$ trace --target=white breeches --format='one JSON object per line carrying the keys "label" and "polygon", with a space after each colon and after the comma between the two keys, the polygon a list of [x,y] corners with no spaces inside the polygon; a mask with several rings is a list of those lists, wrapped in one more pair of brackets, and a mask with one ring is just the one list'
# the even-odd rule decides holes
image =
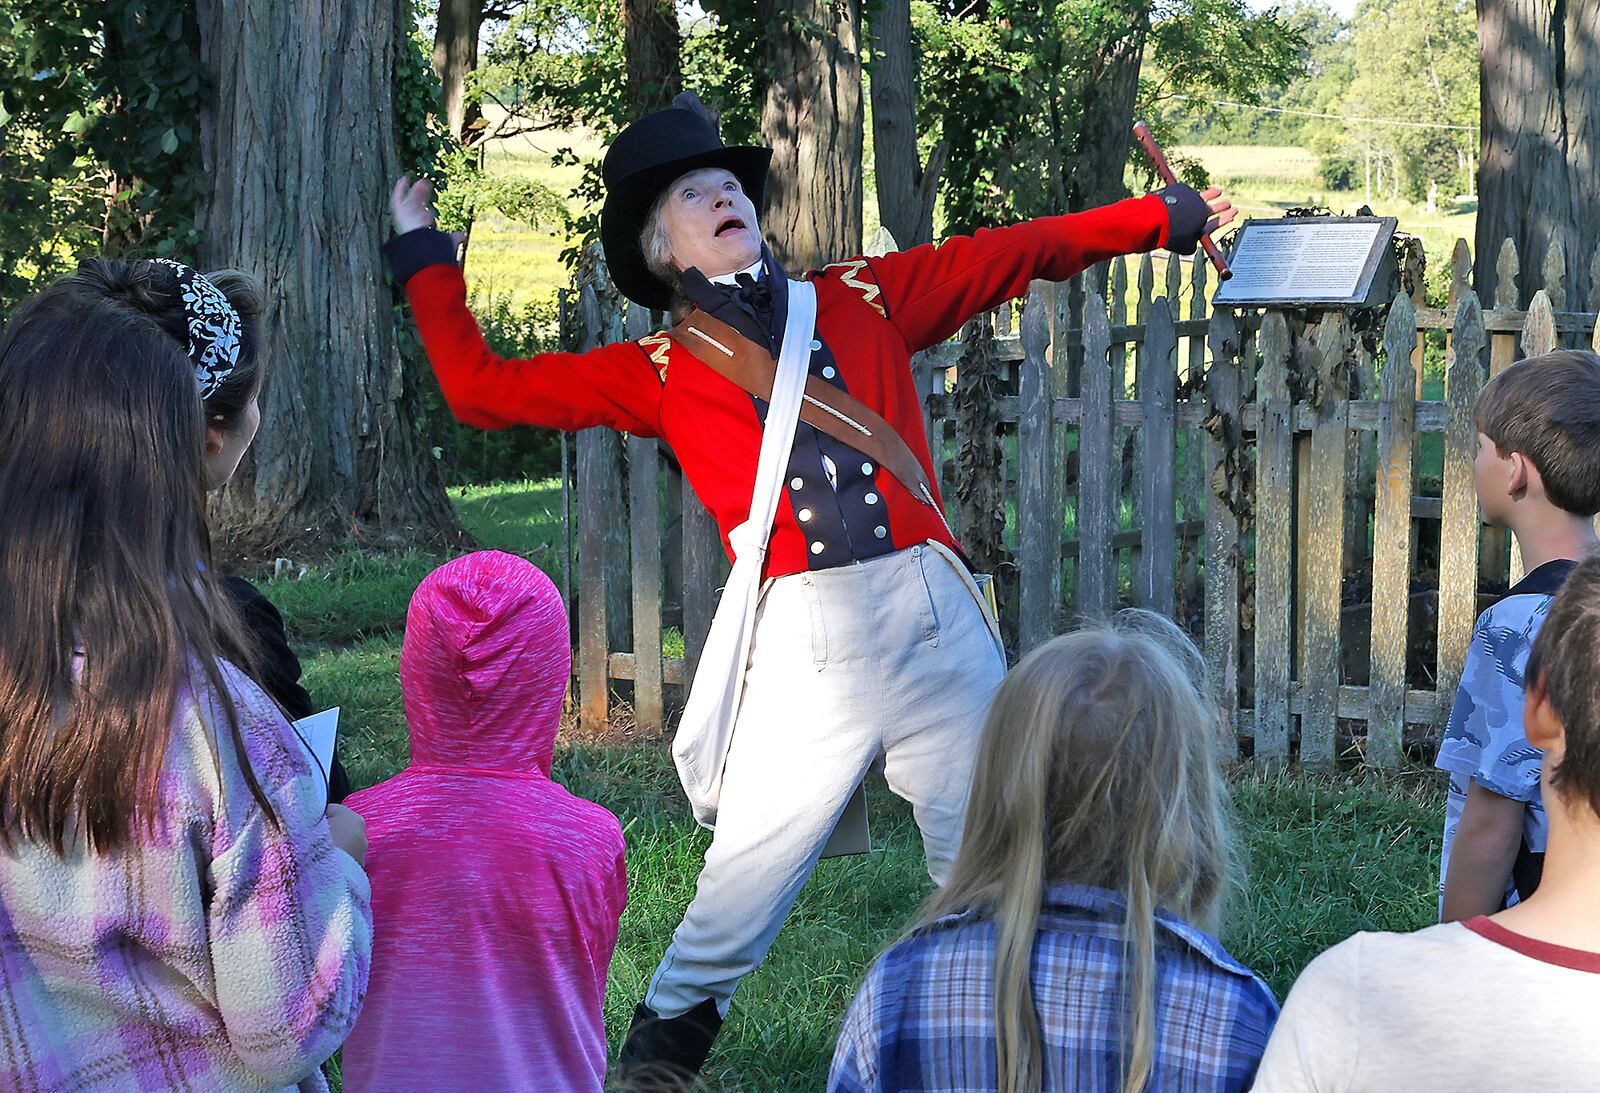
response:
{"label": "white breeches", "polygon": [[933,881],[944,883],[959,847],[972,771],[984,717],[1006,670],[999,645],[966,575],[942,551],[923,544],[853,565],[785,576],[770,582],[758,610],[743,694],[726,766],[715,833],[693,898],[653,979],[644,1002],[660,1016],[675,1017],[712,997],[725,1014],[739,980],[763,961],[850,797],[881,753],[888,787],[912,804]]}

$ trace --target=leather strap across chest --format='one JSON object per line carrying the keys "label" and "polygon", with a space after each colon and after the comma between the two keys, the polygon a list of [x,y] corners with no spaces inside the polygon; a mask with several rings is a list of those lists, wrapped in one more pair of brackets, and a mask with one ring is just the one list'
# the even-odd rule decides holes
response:
{"label": "leather strap across chest", "polygon": [[[936,508],[927,474],[904,440],[878,413],[845,392],[812,375],[807,380],[799,419],[863,454],[890,472],[914,497]],[[758,398],[770,401],[777,365],[770,352],[739,333],[735,328],[697,308],[669,331],[672,338],[712,370]]]}

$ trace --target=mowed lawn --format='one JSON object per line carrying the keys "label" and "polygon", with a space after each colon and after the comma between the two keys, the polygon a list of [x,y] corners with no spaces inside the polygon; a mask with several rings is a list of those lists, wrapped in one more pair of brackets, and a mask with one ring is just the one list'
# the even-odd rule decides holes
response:
{"label": "mowed lawn", "polygon": [[[1221,933],[1233,953],[1261,973],[1281,997],[1299,970],[1319,951],[1358,930],[1416,928],[1432,922],[1443,798],[1437,778],[1427,772],[1328,779],[1285,774],[1259,776],[1241,768],[1233,777],[1245,874]],[[778,1091],[821,1089],[840,1019],[870,958],[905,926],[929,892],[917,833],[906,808],[879,784],[872,786],[874,854],[823,862],[802,895],[767,964],[743,984],[709,1067],[706,1089]],[[320,704],[343,706],[341,752],[358,787],[369,785],[404,768],[407,758],[404,712],[398,679],[398,654],[409,593],[438,560],[420,555],[383,558],[352,554],[322,566],[268,580],[263,588],[282,608],[304,660],[308,685]],[[555,774],[572,791],[603,804],[620,818],[627,838],[630,897],[608,991],[606,1019],[613,1050],[688,899],[709,835],[693,823],[663,745],[603,746],[566,733],[558,750]],[[548,482],[460,489],[454,495],[464,521],[482,544],[522,553],[556,575],[561,551],[559,487]],[[462,817],[463,838],[471,837],[471,817]]]}

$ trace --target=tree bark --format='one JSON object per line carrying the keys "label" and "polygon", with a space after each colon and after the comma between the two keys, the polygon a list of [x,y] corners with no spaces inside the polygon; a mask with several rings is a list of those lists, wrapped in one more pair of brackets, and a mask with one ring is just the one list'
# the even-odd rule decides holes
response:
{"label": "tree bark", "polygon": [[460,143],[471,143],[469,128],[481,117],[480,104],[475,100],[469,103],[465,85],[468,77],[477,67],[479,30],[483,21],[484,0],[439,0],[433,59],[434,68],[441,82],[441,107],[453,139]]}
{"label": "tree bark", "polygon": [[393,73],[406,41],[403,0],[351,4],[330,0],[200,0],[201,57],[216,90],[201,119],[201,158],[213,187],[198,211],[203,265],[239,267],[261,278],[270,292],[260,348],[267,366],[261,405],[264,424],[244,465],[212,506],[232,553],[251,554],[325,544],[325,536],[355,536],[374,546],[460,540],[461,532],[419,425],[417,368],[397,348],[397,296],[384,277],[379,247],[387,233],[386,196],[400,169],[394,143]]}
{"label": "tree bark", "polygon": [[1093,68],[1077,78],[1082,97],[1082,113],[1063,166],[1060,187],[1061,211],[1075,211],[1108,203],[1126,196],[1127,190],[1123,182],[1143,54],[1150,24],[1150,3],[1142,2],[1132,6],[1125,36],[1107,42],[1096,56]]}
{"label": "tree bark", "polygon": [[[1568,299],[1588,302],[1591,292],[1589,260],[1600,229],[1600,174],[1594,170],[1594,152],[1600,141],[1600,6],[1586,0],[1478,0],[1482,147],[1476,239],[1476,287],[1482,300],[1495,299],[1496,261],[1503,238],[1514,240],[1521,270],[1540,271],[1552,240],[1561,239],[1566,251]],[[1541,285],[1537,275],[1522,278],[1522,306]]]}
{"label": "tree bark", "polygon": [[667,106],[682,89],[681,46],[676,10],[672,0],[623,0],[622,12],[626,63],[626,94],[629,119],[634,119]]}
{"label": "tree bark", "polygon": [[793,275],[859,253],[862,246],[862,194],[861,177],[864,116],[860,46],[861,16],[860,0],[760,0],[760,14],[768,33],[766,44],[767,85],[761,124],[763,138],[774,150],[762,226],[775,256]]}
{"label": "tree bark", "polygon": [[873,111],[875,174],[880,221],[904,250],[933,240],[933,216],[939,178],[950,146],[942,140],[933,149],[925,166],[921,160],[917,143],[916,92],[917,51],[913,39],[909,0],[885,0],[872,10],[868,26],[872,55],[870,92]]}

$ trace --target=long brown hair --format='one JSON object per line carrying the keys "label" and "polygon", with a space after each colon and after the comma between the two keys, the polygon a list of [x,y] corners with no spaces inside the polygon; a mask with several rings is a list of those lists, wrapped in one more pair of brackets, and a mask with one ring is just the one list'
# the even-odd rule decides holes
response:
{"label": "long brown hair", "polygon": [[81,833],[96,852],[119,849],[156,818],[160,775],[179,691],[189,679],[192,657],[220,704],[249,790],[274,823],[277,818],[249,764],[238,718],[218,661],[225,658],[248,670],[251,658],[240,624],[214,579],[204,518],[203,410],[191,363],[173,327],[182,332],[181,303],[167,269],[145,262],[93,260],[20,307],[0,338],[0,657],[0,841],[45,840],[60,853]]}
{"label": "long brown hair", "polygon": [[991,707],[979,750],[962,844],[949,881],[932,899],[917,928],[948,914],[974,910],[993,921],[996,937],[994,994],[999,1089],[1004,1093],[1038,1093],[1043,1077],[1042,1051],[1030,977],[1033,942],[1047,884],[1076,883],[1119,891],[1126,898],[1124,981],[1127,985],[1122,1077],[1125,1093],[1141,1092],[1149,1080],[1154,1056],[1155,912],[1158,907],[1208,926],[1230,875],[1231,843],[1227,795],[1216,750],[1221,734],[1216,706],[1204,698],[1203,659],[1174,624],[1147,611],[1125,611],[1106,624],[1057,638],[1031,653],[1008,676]]}

